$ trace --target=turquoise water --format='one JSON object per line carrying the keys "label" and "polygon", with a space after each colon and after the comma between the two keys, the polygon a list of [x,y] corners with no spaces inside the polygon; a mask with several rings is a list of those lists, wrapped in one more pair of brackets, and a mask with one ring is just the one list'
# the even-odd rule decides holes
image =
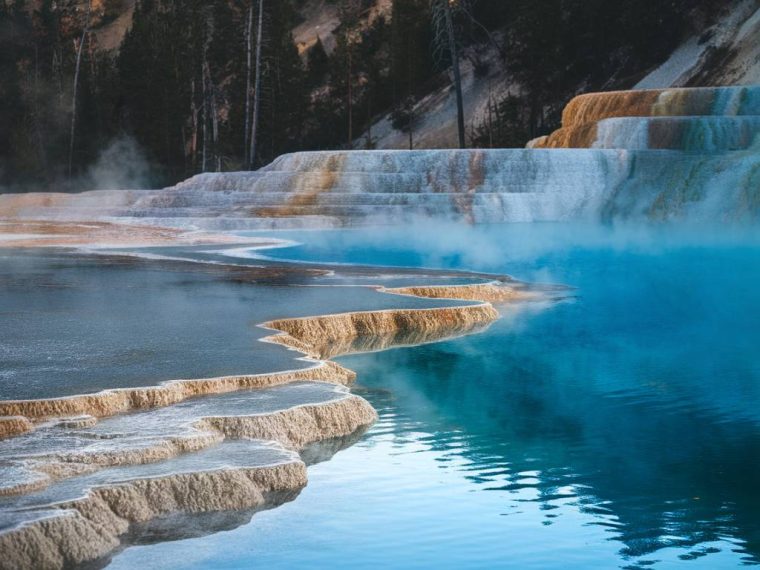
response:
{"label": "turquoise water", "polygon": [[664,228],[612,229],[553,226],[515,226],[508,228],[414,228],[408,231],[307,233],[311,247],[275,253],[292,258],[465,268],[508,273],[520,278],[575,286],[567,300],[504,310],[504,318],[484,333],[437,344],[342,358],[341,362],[360,373],[357,391],[380,411],[380,421],[353,447],[310,469],[310,484],[294,502],[253,517],[251,522],[228,532],[193,539],[129,548],[113,560],[113,567],[212,568],[637,568],[727,568],[760,563],[760,327],[760,246],[755,233]]}

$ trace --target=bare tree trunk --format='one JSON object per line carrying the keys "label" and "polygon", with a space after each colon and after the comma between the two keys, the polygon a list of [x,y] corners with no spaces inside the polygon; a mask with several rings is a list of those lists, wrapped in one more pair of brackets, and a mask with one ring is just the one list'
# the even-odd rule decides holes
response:
{"label": "bare tree trunk", "polygon": [[68,164],[68,175],[71,179],[73,166],[73,156],[76,125],[77,98],[79,75],[83,49],[87,34],[89,33],[91,4],[90,0],[88,0],[85,23],[77,51],[73,88],[72,107],[72,113],[70,137]]}
{"label": "bare tree trunk", "polygon": [[[273,94],[282,92],[280,72],[280,57],[276,57],[271,61],[267,61],[267,69],[271,78],[269,87],[270,91],[270,97],[273,98]],[[270,144],[270,156],[274,156],[276,153],[276,129],[270,129],[271,133],[269,138]],[[269,106],[270,114],[270,125],[278,125],[277,106],[273,104]]]}
{"label": "bare tree trunk", "polygon": [[207,156],[207,128],[208,118],[207,113],[208,105],[206,89],[206,82],[203,80],[202,101],[202,149],[201,172],[206,172]]}
{"label": "bare tree trunk", "polygon": [[183,161],[183,173],[186,177],[188,171],[187,148],[187,136],[186,129],[180,126],[179,131],[181,141],[181,145]]}
{"label": "bare tree trunk", "polygon": [[163,106],[164,110],[163,115],[163,131],[167,165],[168,163],[171,170],[174,169],[172,158],[172,149],[170,133],[170,125],[169,116],[170,118],[169,108],[171,104],[169,95],[166,86],[164,86],[163,93]]}
{"label": "bare tree trunk", "polygon": [[465,149],[465,131],[463,101],[459,57],[450,5],[448,0],[444,0],[444,7],[449,47],[452,63],[457,103],[457,120],[459,147]]}
{"label": "bare tree trunk", "polygon": [[206,172],[207,168],[208,136],[208,86],[205,75],[205,47],[204,49],[203,60],[201,64],[201,72],[200,77],[202,89],[201,92],[201,115],[202,121],[201,125],[202,131],[202,145],[201,168],[201,172]]}
{"label": "bare tree trunk", "polygon": [[34,96],[33,100],[34,102],[33,112],[34,122],[34,130],[38,148],[38,157],[46,178],[48,174],[48,166],[47,155],[44,144],[44,139],[42,131],[42,124],[41,112],[39,102],[40,98],[39,75],[39,50],[37,44],[35,46]]}
{"label": "bare tree trunk", "polygon": [[218,147],[218,136],[219,132],[218,125],[218,110],[216,98],[216,90],[212,79],[209,65],[207,60],[204,65],[204,75],[205,83],[208,94],[208,105],[210,110],[212,131],[212,142],[213,156],[216,164],[215,168],[217,172],[221,171],[221,158]]}
{"label": "bare tree trunk", "polygon": [[[180,151],[183,163],[182,168],[183,175],[187,176],[189,170],[188,167],[188,149],[187,130],[184,124],[181,123],[177,125],[179,134],[180,144]],[[181,83],[179,75],[178,62],[175,54],[173,61],[174,63],[174,77],[177,84]],[[191,93],[194,93],[194,86],[191,79]],[[191,112],[193,105],[191,102]]]}
{"label": "bare tree trunk", "polygon": [[[214,90],[211,78],[210,69],[208,61],[208,54],[215,30],[215,23],[211,6],[207,5],[204,11],[205,23],[206,24],[202,58],[200,79],[202,83],[203,117],[202,130],[203,128],[203,145],[202,172],[206,172],[209,159],[209,149],[213,153],[211,158],[218,154],[216,147],[216,114]],[[209,121],[211,121],[212,128],[211,139],[211,145],[209,145]]]}
{"label": "bare tree trunk", "polygon": [[212,139],[216,164],[216,171],[221,172],[221,155],[219,145],[219,135],[218,114],[218,110],[214,85],[211,83],[211,96],[212,118]]}
{"label": "bare tree trunk", "polygon": [[52,72],[55,76],[57,84],[59,104],[63,105],[64,95],[65,91],[64,88],[62,68],[62,49],[59,43],[53,54],[52,63]]}
{"label": "bare tree trunk", "polygon": [[348,59],[347,78],[348,98],[347,102],[348,114],[348,149],[352,148],[353,135],[352,108],[352,53],[350,39],[348,45]]}
{"label": "bare tree trunk", "polygon": [[251,92],[251,75],[252,53],[253,12],[253,4],[254,0],[250,0],[247,19],[246,36],[246,50],[247,54],[246,65],[245,110],[244,119],[244,146],[243,157],[247,157],[249,150],[250,118]]}
{"label": "bare tree trunk", "polygon": [[253,169],[255,164],[257,145],[257,134],[259,118],[261,79],[261,59],[262,45],[264,0],[259,0],[258,9],[257,37],[256,46],[256,63],[255,72],[253,109],[251,125],[250,146],[249,165],[249,169]]}
{"label": "bare tree trunk", "polygon": [[194,174],[197,165],[198,134],[198,110],[196,102],[195,83],[195,78],[191,82],[191,108],[192,124],[191,147],[191,156],[192,158],[191,169]]}
{"label": "bare tree trunk", "polygon": [[368,110],[367,117],[368,126],[367,131],[367,146],[370,150],[373,144],[372,135],[372,122],[373,117],[372,112],[372,84],[368,84],[367,89]]}
{"label": "bare tree trunk", "polygon": [[492,105],[493,101],[491,95],[489,93],[488,110],[488,122],[489,144],[489,148],[494,148],[493,125]]}
{"label": "bare tree trunk", "polygon": [[414,94],[416,93],[414,72],[412,67],[411,58],[407,58],[407,79],[408,83],[407,88],[408,92],[407,99],[405,103],[408,107],[408,118],[409,122],[408,126],[409,132],[409,150],[413,150],[414,145],[413,136],[415,121],[414,109],[415,105]]}

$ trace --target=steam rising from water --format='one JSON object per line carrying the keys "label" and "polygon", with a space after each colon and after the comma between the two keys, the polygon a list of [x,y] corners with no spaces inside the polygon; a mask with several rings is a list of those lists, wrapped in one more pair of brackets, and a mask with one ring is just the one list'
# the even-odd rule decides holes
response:
{"label": "steam rising from water", "polygon": [[144,153],[136,141],[131,137],[123,135],[113,139],[110,143],[100,154],[95,162],[81,179],[80,184],[82,190],[88,189],[109,190],[149,188],[153,175],[152,169]]}
{"label": "steam rising from water", "polygon": [[591,224],[509,224],[472,226],[464,223],[418,219],[408,227],[384,227],[312,232],[283,232],[281,237],[300,242],[303,246],[269,250],[270,257],[315,261],[334,261],[346,263],[370,263],[378,265],[438,268],[464,268],[475,271],[500,273],[517,265],[529,264],[534,268],[530,273],[515,276],[526,281],[557,282],[552,276],[551,268],[541,262],[549,253],[555,256],[585,249],[605,250],[618,253],[633,252],[651,255],[660,255],[682,248],[756,246],[760,245],[760,235],[755,226],[673,225],[618,223],[609,225]]}
{"label": "steam rising from water", "polygon": [[[97,158],[84,173],[71,179],[60,173],[53,179],[42,183],[0,185],[0,194],[54,191],[55,192],[78,192],[92,190],[150,189],[157,179],[155,169],[136,140],[130,136],[123,134],[114,138],[102,149]],[[0,159],[0,182],[4,178],[3,165]],[[107,207],[108,203],[100,203],[102,207]]]}

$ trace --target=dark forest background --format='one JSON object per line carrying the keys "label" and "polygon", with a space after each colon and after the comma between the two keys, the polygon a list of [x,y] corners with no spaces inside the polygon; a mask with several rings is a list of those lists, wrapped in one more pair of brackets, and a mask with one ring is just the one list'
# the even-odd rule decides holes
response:
{"label": "dark forest background", "polygon": [[[246,101],[251,95],[247,45],[251,14],[256,22],[258,0],[138,0],[130,27],[118,49],[100,49],[90,29],[94,22],[114,17],[108,0],[86,2],[0,0],[0,190],[72,190],[99,183],[86,174],[110,161],[141,162],[136,167],[152,186],[167,185],[202,171],[235,170],[247,167]],[[496,101],[489,123],[468,127],[468,146],[518,146],[557,127],[562,106],[577,92],[630,86],[669,55],[686,36],[705,26],[730,2],[714,0],[469,0],[451,0],[457,7],[454,24],[461,53],[472,60],[477,78],[499,68],[519,90]],[[337,0],[341,24],[335,32],[336,46],[329,55],[320,41],[300,55],[291,34],[300,21],[304,0],[266,0],[263,11],[260,104],[255,166],[263,165],[282,153],[307,149],[370,148],[375,144],[367,129],[381,117],[391,112],[395,129],[411,129],[415,101],[450,82],[451,58],[437,54],[430,0],[394,0],[388,14],[369,23],[365,15],[375,0]],[[487,47],[495,57],[477,56]]]}

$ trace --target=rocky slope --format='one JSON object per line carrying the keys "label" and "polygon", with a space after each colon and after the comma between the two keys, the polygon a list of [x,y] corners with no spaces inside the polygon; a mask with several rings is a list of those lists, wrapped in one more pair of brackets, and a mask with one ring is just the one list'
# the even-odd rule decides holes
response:
{"label": "rocky slope", "polygon": [[689,38],[664,62],[633,87],[637,89],[653,89],[671,87],[688,87],[724,85],[744,85],[760,83],[760,46],[756,39],[760,33],[760,3],[755,0],[744,0],[723,18],[702,33]]}
{"label": "rocky slope", "polygon": [[[760,82],[760,48],[755,40],[760,32],[760,0],[739,0],[712,25],[694,24],[695,31],[662,64],[651,70],[637,83],[626,80],[613,80],[605,87],[647,89],[694,86],[745,85]],[[470,130],[487,120],[490,106],[507,95],[520,93],[521,87],[505,69],[500,60],[501,55],[489,44],[466,49],[461,63],[466,121]],[[415,102],[414,115],[419,118],[414,129],[414,148],[453,148],[457,146],[455,94],[448,83],[439,83]],[[341,23],[337,3],[324,0],[306,0],[298,6],[300,21],[292,31],[293,40],[304,59],[319,39],[329,55],[336,47],[335,33]],[[131,22],[136,0],[98,0],[93,3],[93,29],[96,49],[108,51],[117,51]],[[357,136],[353,147],[364,148],[369,138],[377,149],[406,149],[410,143],[408,135],[393,127],[391,112],[376,119],[370,130]],[[359,26],[365,30],[378,18],[390,19],[392,0],[374,0],[360,16]],[[58,5],[69,23],[70,33],[74,33],[81,25],[85,4],[80,0],[73,0]],[[576,86],[578,93],[587,87],[582,83]],[[36,0],[29,5],[35,9],[40,3]],[[479,72],[472,63],[476,61],[482,68]],[[497,42],[505,43],[496,33]]]}
{"label": "rocky slope", "polygon": [[[733,85],[748,85],[760,83],[760,43],[756,40],[760,33],[760,0],[743,0],[712,25],[685,40],[665,62],[653,69],[637,83],[622,81],[609,83],[608,88],[629,89],[658,89],[670,87],[687,87]],[[469,59],[463,61],[462,68],[465,114],[469,129],[488,120],[490,105],[508,95],[520,93],[520,86],[496,63],[498,58],[492,48],[479,58],[490,64],[486,76],[478,76]],[[453,148],[457,146],[455,92],[447,85],[432,92],[417,102],[413,113],[421,118],[415,129],[415,148]],[[371,131],[377,149],[408,149],[408,136],[392,127],[389,113],[373,125]],[[357,139],[355,148],[363,148],[367,133]],[[587,88],[582,84],[577,86],[578,93]]]}

